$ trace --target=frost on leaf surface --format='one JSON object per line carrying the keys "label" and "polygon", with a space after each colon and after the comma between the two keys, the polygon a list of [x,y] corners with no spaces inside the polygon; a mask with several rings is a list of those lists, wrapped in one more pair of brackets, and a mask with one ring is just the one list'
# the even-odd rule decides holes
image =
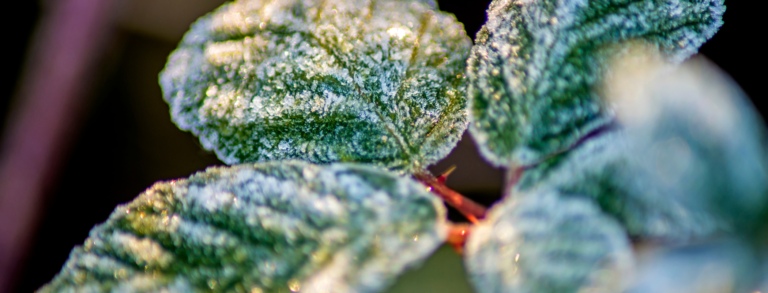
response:
{"label": "frost on leaf surface", "polygon": [[618,128],[588,140],[569,152],[554,157],[527,171],[517,186],[519,191],[545,186],[567,192],[583,194],[595,199],[605,211],[615,215],[633,236],[659,238],[673,241],[706,236],[725,231],[742,232],[753,228],[768,201],[768,166],[766,158],[765,129],[764,123],[747,98],[734,82],[703,58],[691,59],[677,68],[669,68],[651,56],[638,56],[625,59],[612,68],[619,73],[607,83],[605,92],[611,96],[610,102],[616,106]]}
{"label": "frost on leaf surface", "polygon": [[562,194],[551,190],[537,190],[515,198],[509,198],[492,209],[485,220],[471,230],[465,248],[465,260],[467,271],[474,286],[479,293],[564,293],[587,292],[618,292],[624,277],[629,271],[633,263],[629,241],[620,225],[591,201],[579,196]]}
{"label": "frost on leaf surface", "polygon": [[377,292],[389,285],[402,271],[424,259],[443,243],[446,231],[444,206],[418,183],[375,168],[359,165],[337,164],[322,166],[294,161],[210,168],[185,179],[155,184],[130,203],[118,207],[106,222],[94,228],[83,246],[76,247],[60,273],[40,292],[346,292]]}
{"label": "frost on leaf surface", "polygon": [[483,156],[492,163],[498,165],[528,165],[568,147],[612,121],[613,111],[593,88],[606,73],[605,59],[615,54],[620,54],[626,41],[646,43],[659,49],[668,61],[675,63],[683,60],[695,52],[704,41],[713,36],[722,23],[721,19],[725,9],[722,0],[589,0],[494,0],[488,11],[488,21],[478,34],[468,62],[470,130],[477,141]]}
{"label": "frost on leaf surface", "polygon": [[204,147],[214,151],[227,164],[295,158],[320,163],[346,161],[375,163],[390,168],[408,171],[414,167],[423,167],[446,156],[458,141],[467,124],[464,70],[471,44],[461,24],[451,15],[440,12],[433,1],[384,0],[380,1],[348,0],[280,0],[241,0],[225,5],[197,21],[171,56],[160,78],[165,100],[169,103],[173,119],[180,128],[198,135]]}

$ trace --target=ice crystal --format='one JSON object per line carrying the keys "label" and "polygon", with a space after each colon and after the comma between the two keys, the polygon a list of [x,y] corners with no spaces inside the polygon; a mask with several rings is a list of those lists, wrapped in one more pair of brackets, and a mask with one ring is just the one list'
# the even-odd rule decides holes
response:
{"label": "ice crystal", "polygon": [[378,169],[359,165],[339,164],[320,166],[294,161],[210,168],[185,179],[155,184],[132,202],[118,207],[106,222],[94,228],[83,246],[76,247],[60,273],[52,282],[42,288],[41,292],[345,292],[376,292],[387,286],[402,271],[427,257],[443,242],[446,232],[443,205],[420,184]]}
{"label": "ice crystal", "polygon": [[631,248],[628,238],[619,224],[609,216],[604,214],[592,201],[578,196],[564,195],[552,190],[537,190],[519,197],[511,198],[493,208],[485,221],[476,226],[470,234],[465,248],[467,269],[473,284],[479,293],[550,293],[573,292],[619,292],[623,281],[633,264]]}
{"label": "ice crystal", "polygon": [[594,89],[606,73],[606,59],[621,52],[627,41],[647,43],[661,50],[669,62],[679,62],[696,52],[699,46],[722,26],[723,0],[589,0],[494,0],[488,11],[488,21],[478,34],[468,62],[470,130],[477,141],[483,156],[495,165],[528,165],[568,147],[611,121],[614,113]]}
{"label": "ice crystal", "polygon": [[298,1],[239,0],[224,6],[197,21],[171,56],[159,79],[174,120],[178,126],[199,136],[204,147],[214,151],[227,164],[295,158],[321,163],[341,161],[367,162],[406,171],[432,163],[446,156],[458,141],[467,124],[464,69],[471,44],[461,24],[451,15],[437,11],[435,1],[395,0],[324,0]]}

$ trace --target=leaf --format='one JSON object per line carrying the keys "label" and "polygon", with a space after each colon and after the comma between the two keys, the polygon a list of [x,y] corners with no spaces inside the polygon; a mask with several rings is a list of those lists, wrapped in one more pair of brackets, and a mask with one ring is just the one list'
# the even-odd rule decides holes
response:
{"label": "leaf", "polygon": [[94,228],[83,246],[75,247],[62,270],[51,283],[42,288],[41,292],[97,291],[132,292],[314,292],[377,292],[389,285],[403,270],[422,261],[443,243],[446,235],[445,211],[442,203],[418,183],[372,167],[344,164],[321,166],[295,161],[225,167],[214,167],[185,179],[156,184],[130,203],[118,207],[106,222]]}
{"label": "leaf", "polygon": [[548,293],[595,292],[619,292],[625,275],[632,267],[632,250],[625,233],[616,221],[604,214],[589,200],[577,195],[568,195],[549,190],[536,190],[516,198],[507,199],[492,209],[485,220],[470,231],[465,249],[465,260],[472,283],[479,293],[503,292]]}
{"label": "leaf", "polygon": [[681,198],[668,193],[661,187],[652,174],[640,167],[642,158],[635,156],[637,148],[631,148],[625,133],[619,131],[604,134],[588,141],[568,153],[546,161],[532,169],[526,171],[516,188],[516,193],[526,193],[537,188],[552,188],[565,193],[578,194],[591,198],[607,213],[616,217],[631,236],[674,242],[682,242],[711,235],[717,232],[728,231],[733,226],[729,222],[715,217],[701,205],[690,205]]}
{"label": "leaf", "polygon": [[478,34],[468,62],[471,131],[479,146],[482,155],[491,163],[498,166],[529,165],[570,147],[581,139],[609,124],[613,119],[612,107],[601,100],[601,95],[594,90],[606,74],[607,59],[616,54],[620,54],[628,41],[645,43],[660,49],[668,61],[680,62],[695,52],[704,41],[713,36],[722,23],[723,0],[676,0],[672,1],[650,0],[494,0],[488,11],[488,21]]}
{"label": "leaf", "polygon": [[639,66],[636,61],[629,61],[621,71],[627,71],[613,82],[612,103],[617,104],[619,123],[625,126],[632,149],[628,152],[637,159],[638,165],[663,191],[665,196],[677,198],[691,206],[706,208],[712,215],[723,219],[739,232],[745,232],[765,222],[761,215],[768,206],[768,164],[765,123],[746,95],[733,80],[713,64],[702,57],[693,59],[674,69],[669,69],[652,62],[642,61],[647,67]]}
{"label": "leaf", "polygon": [[643,265],[638,268],[634,283],[627,293],[662,293],[685,292],[762,292],[754,288],[761,275],[765,273],[762,262],[765,258],[754,252],[755,246],[741,242],[736,239],[725,239],[674,248],[667,247],[648,253],[643,261]]}
{"label": "leaf", "polygon": [[[703,58],[693,59],[676,68],[671,68],[652,56],[628,57],[613,67],[616,77],[609,81],[606,90],[617,110],[617,127],[587,140],[569,152],[558,155],[525,172],[516,189],[521,192],[543,186],[566,192],[583,194],[595,199],[605,211],[618,217],[631,235],[674,241],[684,241],[726,231],[749,234],[761,224],[761,216],[768,203],[768,166],[766,158],[766,134],[763,121],[736,84]],[[644,56],[648,52],[641,48],[630,50]]]}
{"label": "leaf", "polygon": [[320,163],[347,161],[373,163],[390,168],[407,171],[424,167],[446,156],[458,141],[467,124],[464,69],[471,44],[462,27],[453,16],[437,11],[435,1],[395,0],[374,1],[354,0],[298,1],[241,0],[225,5],[197,21],[171,56],[160,77],[165,99],[169,103],[174,121],[180,128],[198,135],[204,147],[215,152],[227,164],[294,158]]}

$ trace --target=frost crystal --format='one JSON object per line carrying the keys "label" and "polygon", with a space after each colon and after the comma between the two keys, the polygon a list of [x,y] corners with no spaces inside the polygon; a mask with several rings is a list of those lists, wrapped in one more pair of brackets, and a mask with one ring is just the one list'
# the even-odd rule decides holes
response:
{"label": "frost crystal", "polygon": [[261,164],[211,168],[185,179],[156,184],[130,203],[118,207],[106,222],[94,228],[83,246],[76,247],[60,273],[52,282],[42,288],[41,292],[371,292],[381,291],[402,271],[427,257],[444,241],[446,230],[444,206],[418,183],[375,168],[357,165],[337,164],[323,167],[301,162],[276,162]]}
{"label": "frost crystal", "polygon": [[468,62],[471,131],[476,140],[484,157],[495,165],[528,165],[566,148],[613,120],[612,108],[601,100],[600,94],[593,89],[606,74],[606,57],[621,53],[627,40],[649,44],[663,52],[668,61],[679,62],[696,52],[698,47],[715,33],[722,23],[721,19],[724,12],[723,0],[676,0],[672,1],[646,0],[494,0],[488,11],[488,21],[478,34]]}
{"label": "frost crystal", "polygon": [[471,280],[479,293],[553,293],[576,292],[621,292],[620,288],[633,263],[630,244],[620,225],[610,217],[604,214],[589,200],[576,196],[562,195],[554,191],[535,191],[522,196],[509,199],[493,208],[485,221],[473,228],[467,240],[465,260]]}
{"label": "frost crystal", "polygon": [[171,56],[159,79],[174,120],[178,126],[199,136],[204,147],[215,151],[224,162],[230,164],[291,158],[298,158],[320,163],[342,161],[366,162],[406,171],[432,163],[446,156],[458,141],[467,124],[464,69],[471,44],[462,27],[453,16],[437,11],[434,1],[385,0],[381,1],[349,0],[272,1],[262,0],[241,0],[225,5],[197,21]]}

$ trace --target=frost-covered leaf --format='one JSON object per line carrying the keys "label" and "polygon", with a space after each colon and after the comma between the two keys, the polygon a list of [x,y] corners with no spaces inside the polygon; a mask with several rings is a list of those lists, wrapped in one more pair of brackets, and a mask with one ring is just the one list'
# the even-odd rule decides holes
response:
{"label": "frost-covered leaf", "polygon": [[651,62],[641,61],[649,67],[644,68],[635,61],[626,65],[628,72],[617,76],[610,90],[611,102],[618,105],[617,110],[619,121],[625,128],[632,148],[630,152],[656,185],[663,189],[664,195],[679,198],[689,205],[705,207],[716,215],[732,223],[733,227],[740,230],[753,228],[768,205],[768,148],[765,123],[746,95],[733,80],[714,65],[702,57],[691,60],[680,67],[672,69],[660,68]]}
{"label": "frost-covered leaf", "polygon": [[41,292],[345,292],[376,292],[386,287],[402,271],[426,258],[443,242],[446,233],[444,206],[419,183],[368,166],[339,164],[320,166],[294,161],[211,168],[185,179],[156,184],[130,203],[118,207],[106,222],[94,228],[83,246],[76,247],[60,273],[51,283],[42,288]]}
{"label": "frost-covered leaf", "polygon": [[562,293],[589,292],[619,292],[625,276],[631,269],[633,263],[631,247],[624,231],[616,221],[601,211],[592,201],[581,196],[561,194],[550,190],[538,190],[522,196],[508,199],[492,209],[485,220],[471,230],[465,248],[465,260],[472,283],[479,293]]}
{"label": "frost-covered leaf", "polygon": [[715,232],[729,230],[730,224],[726,221],[716,219],[702,205],[691,205],[679,197],[671,196],[660,186],[653,176],[640,167],[642,158],[635,156],[634,148],[630,148],[625,133],[616,131],[604,134],[588,141],[568,153],[546,161],[535,168],[526,171],[516,188],[517,193],[524,193],[536,188],[547,187],[568,193],[579,194],[593,199],[606,212],[616,217],[630,235],[674,242],[680,242],[709,235]]}
{"label": "frost-covered leaf", "polygon": [[755,228],[768,202],[768,167],[766,159],[766,139],[764,123],[741,90],[717,68],[702,59],[691,60],[676,68],[666,68],[655,58],[646,55],[624,59],[614,69],[618,73],[608,84],[606,90],[617,110],[617,128],[589,139],[573,150],[550,159],[526,172],[516,188],[521,191],[542,186],[589,196],[597,200],[603,209],[619,218],[631,235],[676,240],[709,235],[720,231],[749,230]]}
{"label": "frost-covered leaf", "polygon": [[215,151],[221,160],[229,164],[291,158],[323,163],[339,161],[370,162],[391,168],[409,171],[415,167],[423,167],[446,156],[458,141],[467,124],[464,70],[471,43],[462,26],[453,16],[437,10],[434,1],[398,0],[288,0],[282,1],[240,0],[224,6],[197,21],[171,56],[160,80],[174,120],[178,126],[199,136],[204,147]]}
{"label": "frost-covered leaf", "polygon": [[590,133],[603,127],[613,119],[612,109],[602,101],[595,87],[606,73],[606,58],[622,51],[627,40],[644,43],[660,48],[668,61],[679,62],[696,52],[697,48],[715,33],[722,23],[721,19],[725,9],[721,0],[494,0],[488,11],[488,21],[478,34],[468,62],[471,132],[478,142],[482,155],[494,165],[527,165],[569,147]]}
{"label": "frost-covered leaf", "polygon": [[709,243],[662,249],[651,249],[642,260],[637,261],[643,263],[637,270],[637,274],[626,293],[669,293],[692,292],[764,292],[755,288],[764,269],[761,262],[765,258],[754,252],[754,246],[741,242],[735,239],[728,239]]}

